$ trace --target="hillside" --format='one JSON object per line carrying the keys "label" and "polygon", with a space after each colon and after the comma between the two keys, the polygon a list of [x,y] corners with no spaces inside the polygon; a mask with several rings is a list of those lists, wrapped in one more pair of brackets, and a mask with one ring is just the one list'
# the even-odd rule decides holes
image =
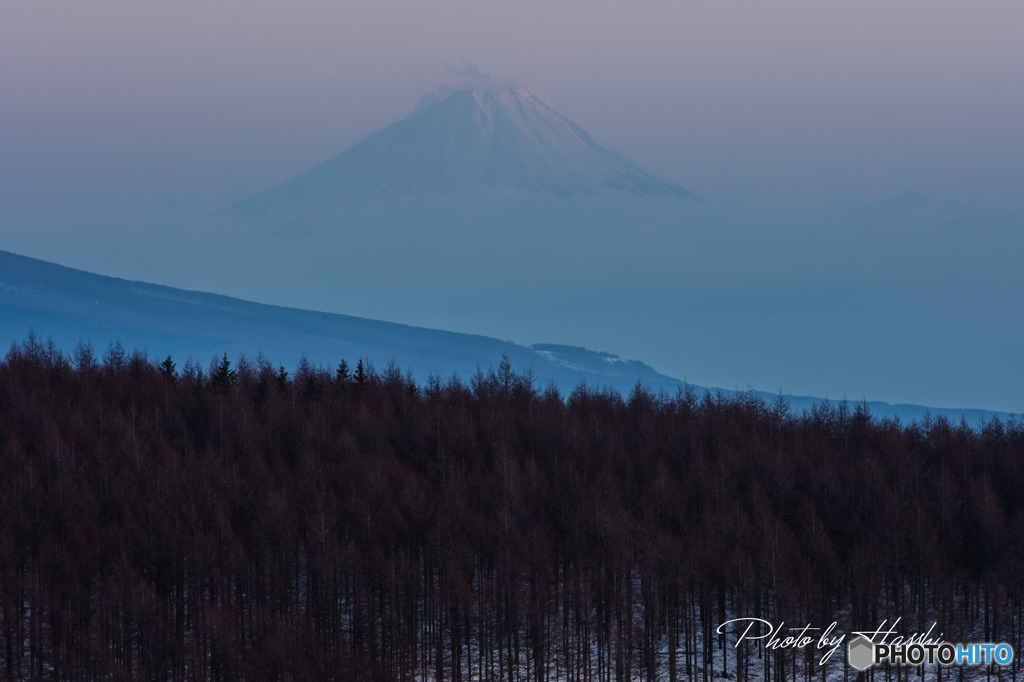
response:
{"label": "hillside", "polygon": [[[102,276],[0,250],[0,343],[21,342],[32,329],[40,339],[52,338],[58,347],[69,353],[79,341],[91,341],[100,353],[111,340],[119,340],[125,348],[145,350],[152,359],[171,355],[180,362],[190,357],[205,367],[212,358],[262,355],[272,363],[292,368],[304,357],[315,366],[334,367],[344,358],[351,364],[362,358],[380,369],[393,361],[422,381],[432,374],[443,377],[458,376],[467,381],[480,369],[496,367],[505,355],[517,371],[531,370],[538,387],[553,383],[566,396],[582,382],[597,390],[607,386],[627,395],[638,380],[652,390],[674,395],[686,383],[661,373],[642,362],[576,346],[538,343],[530,347],[485,336],[438,330],[364,318],[256,303],[224,296]],[[981,420],[1009,414],[977,409],[942,408],[868,401],[872,415],[907,420],[943,415],[957,423],[963,417],[973,427]],[[809,410],[823,400],[819,397],[786,395],[785,400],[794,412]],[[754,390],[749,392],[769,404],[777,398],[774,393]],[[734,390],[711,388],[711,392],[734,394]],[[706,388],[692,386],[700,394]]]}
{"label": "hillside", "polygon": [[260,304],[222,296],[102,276],[0,251],[0,337],[7,343],[24,339],[30,329],[43,338],[50,337],[67,352],[81,340],[90,340],[102,350],[110,340],[119,339],[126,348],[145,350],[153,358],[170,354],[182,362],[190,356],[205,366],[212,357],[262,354],[272,362],[291,368],[304,356],[312,363],[332,367],[345,358],[352,365],[361,358],[381,368],[392,360],[422,380],[432,373],[446,378],[454,373],[466,380],[477,370],[497,366],[505,354],[518,370],[531,368],[540,387],[552,381],[566,394],[582,380],[595,387],[610,386],[627,393],[638,379],[653,388],[674,392],[680,382],[638,362],[625,362],[611,354],[595,354],[581,348],[555,354],[492,338],[424,328],[348,316]]}

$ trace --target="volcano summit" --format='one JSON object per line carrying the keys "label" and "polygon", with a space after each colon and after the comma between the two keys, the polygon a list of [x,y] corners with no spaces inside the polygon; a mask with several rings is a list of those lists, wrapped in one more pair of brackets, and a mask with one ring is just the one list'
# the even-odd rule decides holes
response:
{"label": "volcano summit", "polygon": [[290,205],[323,210],[398,197],[432,197],[514,191],[563,197],[621,194],[639,196],[688,198],[694,195],[681,187],[652,176],[622,156],[595,141],[586,131],[529,88],[463,90],[422,103],[410,116],[370,136],[330,160],[281,185],[250,198],[235,208],[243,214],[256,215]]}

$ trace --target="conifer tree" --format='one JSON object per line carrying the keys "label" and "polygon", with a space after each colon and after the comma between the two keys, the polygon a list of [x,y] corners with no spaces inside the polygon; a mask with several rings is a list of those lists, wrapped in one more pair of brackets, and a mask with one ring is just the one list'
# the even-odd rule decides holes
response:
{"label": "conifer tree", "polygon": [[176,366],[169,354],[159,365],[160,372],[163,377],[169,381],[173,382],[177,381]]}
{"label": "conifer tree", "polygon": [[342,358],[337,368],[335,374],[336,382],[342,385],[346,385],[351,379],[351,374],[346,361]]}
{"label": "conifer tree", "polygon": [[210,381],[215,390],[222,393],[227,393],[234,384],[237,373],[231,366],[226,354],[224,353],[220,362],[210,371]]}

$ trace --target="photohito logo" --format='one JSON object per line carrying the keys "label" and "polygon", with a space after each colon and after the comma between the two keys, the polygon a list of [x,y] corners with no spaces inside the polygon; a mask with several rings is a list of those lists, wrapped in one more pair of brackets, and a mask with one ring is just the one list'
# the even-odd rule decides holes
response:
{"label": "photohito logo", "polygon": [[858,634],[849,641],[847,652],[848,663],[860,672],[878,664],[908,665],[935,664],[946,666],[953,665],[982,665],[995,664],[1003,667],[1013,662],[1014,652],[1012,646],[1006,643],[988,643],[956,644],[948,642],[907,643],[895,644],[874,643],[865,636]]}

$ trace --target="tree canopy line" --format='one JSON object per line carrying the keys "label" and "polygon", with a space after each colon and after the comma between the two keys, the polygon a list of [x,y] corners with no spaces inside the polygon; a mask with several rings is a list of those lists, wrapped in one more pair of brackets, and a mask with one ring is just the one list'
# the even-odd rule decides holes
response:
{"label": "tree canopy line", "polygon": [[[675,680],[758,674],[765,681],[824,679],[817,650],[770,650],[715,629],[728,618],[748,617],[853,630],[901,617],[906,627],[935,620],[948,641],[1008,641],[1021,653],[1024,541],[1024,425],[1016,419],[969,425],[936,418],[910,424],[872,418],[864,403],[827,402],[795,415],[782,398],[768,404],[752,394],[653,393],[638,384],[629,395],[581,384],[567,397],[506,361],[467,380],[431,376],[421,383],[392,363],[380,372],[362,361],[325,370],[304,361],[290,372],[265,360],[215,358],[205,369],[193,361],[155,360],[112,343],[100,358],[87,343],[67,354],[31,334],[0,361],[0,674],[3,679]],[[874,679],[908,679],[913,669],[873,671]]]}

